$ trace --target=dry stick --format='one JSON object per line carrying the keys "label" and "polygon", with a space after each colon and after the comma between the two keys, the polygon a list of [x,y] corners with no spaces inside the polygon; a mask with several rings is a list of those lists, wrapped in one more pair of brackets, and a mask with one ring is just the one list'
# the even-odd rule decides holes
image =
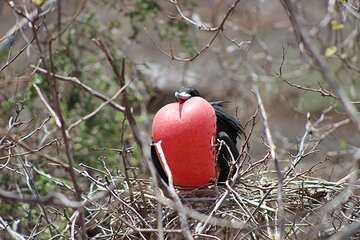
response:
{"label": "dry stick", "polygon": [[[54,35],[52,36],[51,40],[53,41],[57,39],[62,36],[62,34],[66,32],[67,30],[79,15],[81,14],[85,7],[87,2],[87,0],[83,0],[81,5],[77,11],[66,24],[61,30],[59,26],[59,28],[58,32]],[[59,0],[58,4],[60,2]]]}
{"label": "dry stick", "polygon": [[[30,137],[43,128],[46,123],[51,119],[51,116],[47,116],[49,117],[43,121],[41,125],[26,135],[22,137],[21,138],[19,141],[24,141],[28,138]],[[0,142],[1,144],[1,140]]]}
{"label": "dry stick", "polygon": [[283,6],[287,12],[295,32],[298,38],[299,43],[307,50],[319,68],[319,70],[322,75],[324,79],[333,89],[337,94],[345,109],[356,126],[359,132],[360,130],[360,118],[357,109],[347,96],[345,92],[339,84],[334,74],[329,67],[325,57],[321,55],[320,51],[312,40],[311,37],[300,20],[296,7],[292,0],[280,0]]}
{"label": "dry stick", "polygon": [[283,198],[282,193],[283,183],[283,179],[284,177],[281,172],[279,163],[276,154],[275,149],[276,147],[272,139],[272,137],[266,112],[259,92],[258,89],[257,85],[253,86],[255,87],[254,91],[260,108],[260,112],[262,116],[268,143],[269,145],[272,160],[274,161],[277,174],[279,182],[278,187],[277,201],[278,207],[280,227],[280,235],[279,233],[275,224],[275,228],[276,230],[275,233],[275,237],[276,239],[279,235],[280,239],[284,239],[285,227],[284,208],[282,200]]}
{"label": "dry stick", "polygon": [[159,155],[161,161],[164,167],[164,172],[165,170],[167,177],[168,175],[168,182],[169,188],[168,186],[169,193],[172,198],[174,202],[175,207],[178,213],[180,224],[183,231],[184,237],[187,239],[193,239],[193,238],[188,225],[186,216],[184,213],[184,209],[180,199],[176,192],[173,184],[173,180],[171,171],[168,165],[166,160],[165,155],[161,146],[161,139],[159,142],[155,143],[155,146]]}
{"label": "dry stick", "polygon": [[46,108],[54,118],[55,120],[56,125],[60,128],[61,127],[61,123],[59,118],[56,113],[52,108],[45,98],[39,87],[33,82],[32,84],[39,96],[41,100],[44,104]]}
{"label": "dry stick", "polygon": [[360,221],[355,221],[349,224],[346,224],[340,231],[330,237],[329,240],[347,239],[351,239],[349,237],[353,236],[355,234],[359,231],[360,227]]}
{"label": "dry stick", "polygon": [[322,86],[318,81],[319,89],[315,89],[307,87],[305,87],[292,83],[284,78],[283,77],[282,69],[286,58],[285,59],[288,47],[283,47],[282,61],[281,62],[279,68],[279,74],[275,77],[279,78],[284,81],[289,85],[298,89],[310,92],[320,93],[322,97],[329,97],[339,100],[339,98],[332,93],[325,89]]}
{"label": "dry stick", "polygon": [[[204,223],[196,232],[197,234],[201,234],[205,229],[209,223],[209,222],[215,213],[219,209],[221,205],[229,194],[232,186],[234,185],[238,176],[238,168],[236,172],[234,175],[231,179],[231,184],[229,184],[229,179],[225,182],[226,184],[230,189],[226,189],[222,196],[219,198],[216,204],[212,210]],[[230,149],[224,141],[220,141],[220,146],[219,148],[223,147],[224,144],[228,151],[232,161],[231,160],[232,164],[235,163],[235,160],[231,151],[230,150]]]}
{"label": "dry stick", "polygon": [[159,230],[165,233],[173,233],[182,234],[182,230],[180,229],[173,229],[169,230],[165,229],[158,229],[144,228],[146,229],[141,228],[137,228],[134,224],[130,223],[126,220],[120,216],[117,216],[120,220],[121,221],[126,225],[133,230],[137,232],[158,232]]}
{"label": "dry stick", "polygon": [[[251,77],[254,82],[253,87],[255,91],[256,96],[258,99],[258,106],[261,103],[260,109],[263,119],[267,136],[269,143],[270,152],[271,156],[275,162],[276,171],[278,175],[279,181],[279,183],[275,184],[271,187],[269,189],[263,196],[259,203],[259,205],[253,210],[252,215],[256,215],[255,214],[260,208],[263,204],[266,199],[277,186],[279,191],[277,198],[278,206],[278,207],[283,209],[282,196],[282,195],[281,191],[283,182],[282,182],[284,177],[281,174],[280,170],[276,156],[275,149],[275,145],[274,145],[272,140],[271,133],[268,123],[267,117],[256,83],[258,82],[258,77],[253,68],[251,65],[244,62],[245,65],[250,73]],[[280,219],[281,229],[285,230],[285,224],[284,219]],[[284,231],[279,232],[281,233],[280,237],[284,238]],[[247,224],[250,219],[249,217],[248,220],[244,223]],[[283,216],[285,215],[281,214],[281,218],[285,217]],[[272,235],[267,237],[272,238]],[[239,231],[238,234],[240,233]]]}
{"label": "dry stick", "polygon": [[[45,148],[52,145],[54,143],[58,143],[58,139],[55,139],[51,141],[38,147],[35,149],[31,149],[31,151],[26,151],[24,152],[11,154],[11,151],[9,156],[2,156],[1,155],[0,160],[4,159],[8,157],[16,157],[25,156],[29,154],[33,154],[41,151]],[[17,141],[20,142],[21,142],[21,140]],[[8,136],[10,135],[6,135],[4,136]]]}
{"label": "dry stick", "polygon": [[281,76],[279,77],[289,85],[296,88],[301,90],[308,91],[312,92],[319,93],[324,97],[329,97],[333,98],[337,100],[339,100],[339,98],[334,95],[334,94],[323,88],[323,86],[318,83],[319,85],[319,89],[316,89],[305,87],[292,83],[289,81],[285,79],[284,80]]}
{"label": "dry stick", "polygon": [[[77,197],[77,201],[81,202],[81,192],[77,184],[73,169],[72,170],[73,165],[73,161],[70,155],[69,159],[69,144],[67,140],[67,137],[65,133],[64,123],[61,114],[59,101],[57,93],[56,85],[54,84],[54,80],[49,73],[48,75],[49,79],[53,96],[55,100],[55,109],[57,113],[59,121],[57,123],[61,130],[63,135],[68,159],[69,161],[69,166],[65,168],[70,174],[75,188]],[[33,32],[34,39],[38,48],[43,64],[46,66],[44,54],[39,42],[37,34],[38,29],[34,23],[36,19],[42,16],[46,15],[46,11],[40,14],[37,10],[33,18],[29,18],[21,12],[16,11],[17,14],[25,17],[25,21],[30,25]],[[84,223],[84,215],[80,214],[80,223],[82,234],[83,239],[87,239],[86,235],[84,227],[83,229]],[[50,61],[51,67],[53,70],[51,51],[51,42],[50,40],[49,45]],[[53,1],[48,1],[47,4],[53,3]],[[80,213],[82,214],[82,209],[79,209]],[[46,25],[46,22],[42,21],[42,23]],[[42,10],[39,7],[38,10]],[[47,219],[46,215],[45,216]]]}
{"label": "dry stick", "polygon": [[[229,193],[232,189],[231,187],[235,184],[237,179],[239,176],[239,168],[237,168],[237,170],[234,175],[230,180],[231,180],[231,183],[229,185],[229,178],[226,182],[226,186],[230,189],[226,189],[225,191],[216,204],[210,213],[206,220],[202,226],[197,232],[199,234],[201,234],[205,229],[207,225],[215,213],[220,207],[221,205],[225,200]],[[220,149],[224,144],[227,149],[231,158],[232,162],[232,166],[235,164],[238,159],[235,160],[232,153],[226,143],[222,141],[220,141]],[[251,134],[251,131],[248,137],[245,136],[245,141],[243,145],[242,151],[244,151],[246,144],[247,146],[247,141],[248,141]],[[248,218],[251,219],[252,219],[252,217]]]}
{"label": "dry stick", "polygon": [[212,239],[221,240],[221,239],[215,236],[207,234],[196,234],[195,232],[194,237],[203,237],[199,239]]}
{"label": "dry stick", "polygon": [[70,200],[63,194],[59,192],[54,193],[50,194],[52,195],[35,197],[25,196],[20,196],[12,192],[9,192],[2,189],[0,189],[0,198],[6,201],[8,201],[12,203],[17,202],[27,203],[31,205],[36,204],[61,207],[62,208],[69,208],[78,209],[83,207],[83,204],[80,202]]}
{"label": "dry stick", "polygon": [[[155,167],[151,159],[149,144],[144,140],[146,139],[143,135],[139,128],[135,119],[132,114],[130,107],[130,103],[129,102],[126,94],[125,96],[124,94],[125,105],[126,109],[125,114],[133,133],[135,140],[141,151],[141,154],[148,166],[153,180],[153,184],[155,189],[156,199],[160,199],[162,198],[160,190],[158,183],[157,174]],[[162,226],[160,222],[163,220],[159,217],[158,219],[158,226]],[[122,70],[124,73],[125,61],[126,60],[123,60],[123,66]],[[162,228],[158,231],[159,236],[163,236],[161,232]]]}
{"label": "dry stick", "polygon": [[[249,215],[249,219],[250,217],[252,221],[253,219],[254,224],[258,224],[258,223],[254,217],[254,216],[251,215],[251,213],[244,202],[245,199],[241,197],[239,193],[237,192],[230,186],[228,181],[225,182],[227,188],[234,194],[236,200],[237,198],[239,202],[240,200],[240,204],[239,205],[245,213]],[[244,207],[240,206],[243,205]]]}
{"label": "dry stick", "polygon": [[28,41],[24,47],[13,57],[9,60],[0,68],[0,72],[1,72],[13,62],[27,49],[30,44],[34,41],[35,37],[32,37],[32,39]]}
{"label": "dry stick", "polygon": [[[131,111],[131,107],[130,102],[127,95],[127,91],[125,90],[123,97],[125,108],[125,115],[128,121],[133,133],[135,140],[141,151],[141,153],[149,168],[152,177],[155,190],[155,193],[157,201],[163,198],[161,195],[160,189],[158,183],[156,168],[151,160],[150,150],[149,145],[145,140],[146,139],[143,135],[139,128],[135,119]],[[109,62],[112,67],[114,73],[120,82],[120,86],[125,86],[125,59],[122,60],[122,64],[121,73],[119,71],[117,66],[114,61],[112,56],[104,44],[99,40],[96,41],[96,43],[101,50],[105,53],[107,58]],[[160,228],[158,233],[160,237],[164,235],[163,234]],[[162,218],[158,218],[158,226],[162,226],[160,222]],[[183,234],[188,234],[185,237],[190,233],[185,231]],[[191,233],[188,239],[192,239]],[[179,216],[184,213],[179,212]]]}
{"label": "dry stick", "polygon": [[[234,175],[231,179],[231,183],[230,184],[228,179],[226,182],[226,186],[230,189],[226,189],[222,196],[221,197],[218,201],[213,209],[210,213],[203,225],[203,226],[196,232],[200,234],[203,230],[204,231],[206,226],[212,218],[213,214],[219,209],[221,205],[225,200],[229,193],[232,189],[231,187],[235,184],[237,179],[239,176],[239,168],[237,168],[237,170]],[[257,115],[258,110],[257,110],[252,119],[253,119],[253,124],[249,136],[245,136],[246,138],[244,143],[243,144],[242,151],[244,151],[250,137],[252,133],[252,128],[253,130],[255,116]],[[233,163],[235,162],[235,160],[228,146],[225,144],[230,155]],[[253,215],[250,215],[250,216],[246,222],[247,222],[252,219],[253,219]],[[260,203],[258,207],[259,207],[263,204]]]}
{"label": "dry stick", "polygon": [[[53,77],[61,81],[69,82],[73,84],[78,87],[82,88],[86,92],[95,97],[104,101],[108,101],[109,102],[108,104],[112,107],[118,111],[123,112],[125,111],[125,107],[121,106],[104,95],[91,88],[91,87],[81,82],[78,78],[74,77],[67,77],[56,74],[53,74]],[[45,74],[48,74],[48,71],[45,69],[37,66],[31,65],[29,66],[35,69],[35,71]]]}
{"label": "dry stick", "polygon": [[[230,222],[226,220],[219,218],[215,217],[211,217],[208,223],[217,226],[227,228],[231,228],[240,229],[244,228],[244,223],[236,220],[234,220]],[[209,218],[208,214],[203,214],[199,212],[189,208],[185,206],[183,206],[186,215],[195,220],[205,223],[208,219]],[[144,195],[150,199],[154,199],[161,202],[164,205],[174,208],[174,202],[169,199],[165,198],[161,198],[157,199],[156,196],[152,196],[147,194]]]}
{"label": "dry stick", "polygon": [[152,228],[150,224],[147,222],[146,221],[133,207],[128,204],[117,195],[113,190],[108,187],[105,188],[111,193],[111,195],[115,198],[122,204],[132,211],[144,224],[145,225],[150,228]]}
{"label": "dry stick", "polygon": [[2,230],[6,230],[9,235],[14,239],[19,240],[24,240],[28,239],[28,238],[21,234],[15,231],[11,228],[11,224],[10,224],[7,222],[0,216],[0,228],[1,226]]}
{"label": "dry stick", "polygon": [[35,148],[35,150],[31,148],[27,145],[22,142],[19,141],[12,136],[11,135],[7,135],[5,136],[14,142],[21,147],[27,150],[29,154],[34,154],[41,158],[46,160],[50,162],[60,166],[66,169],[69,167],[68,165],[56,159],[46,155],[41,154],[38,152],[38,148],[37,151]]}
{"label": "dry stick", "polygon": [[179,5],[177,0],[170,0],[171,3],[173,3],[178,12],[181,16],[181,18],[189,23],[194,26],[201,30],[210,31],[208,32],[216,31],[220,28],[218,27],[212,28],[205,25],[206,24],[200,23],[202,24],[197,23],[194,21],[185,16]]}
{"label": "dry stick", "polygon": [[[110,52],[104,43],[99,39],[95,40],[94,41],[99,48],[103,51],[108,61],[111,66],[114,73],[116,77],[119,81],[121,89],[127,85],[125,81],[125,59],[122,59],[122,61],[121,72],[120,72],[118,67],[114,60],[114,59]],[[145,147],[140,144],[146,144],[143,142],[138,142],[137,137],[137,136],[142,140],[140,141],[144,141],[144,137],[140,136],[140,130],[139,130],[135,119],[133,115],[132,116],[130,101],[129,101],[127,93],[126,88],[124,88],[123,98],[123,102],[125,106],[124,112],[126,117],[133,132],[133,134],[139,146],[141,151],[143,151],[143,147]],[[155,186],[155,187],[159,192],[159,188]],[[156,181],[156,176],[155,179]],[[159,195],[160,197],[160,192]]]}
{"label": "dry stick", "polygon": [[162,218],[162,204],[159,202],[158,201],[157,208],[157,220],[158,218],[157,225],[158,230],[157,232],[159,236],[159,240],[163,240],[164,238],[164,232]]}
{"label": "dry stick", "polygon": [[[283,6],[287,12],[290,20],[292,24],[299,41],[308,52],[315,62],[324,79],[333,89],[337,94],[340,100],[351,119],[360,132],[360,118],[357,110],[354,105],[347,96],[345,92],[339,84],[334,74],[328,66],[326,59],[321,54],[319,50],[316,46],[312,41],[311,37],[300,20],[296,7],[291,0],[282,0],[281,2]],[[355,173],[352,180],[356,179],[358,178],[359,170],[359,165],[358,161],[355,161],[353,167]],[[351,190],[353,184],[349,184]],[[317,229],[320,229],[321,224]],[[354,184],[354,181],[350,182]]]}
{"label": "dry stick", "polygon": [[[28,15],[26,15],[21,11],[17,10],[13,5],[8,2],[9,6],[14,9],[15,13],[23,17],[23,19],[16,25],[11,28],[8,32],[5,37],[1,38],[0,43],[0,53],[4,49],[10,44],[10,50],[18,32],[23,29],[28,25],[32,27],[33,32],[33,36],[17,54],[10,60],[8,59],[6,63],[0,68],[0,72],[1,72],[19,57],[28,47],[36,38],[36,35],[40,28],[44,24],[45,19],[40,22],[37,27],[33,24],[39,17],[47,14],[51,10],[51,6],[49,6],[58,0],[49,0],[42,6],[46,11],[39,13],[38,10],[39,9],[35,10]],[[10,51],[9,56],[10,58]]]}
{"label": "dry stick", "polygon": [[[205,31],[215,32],[215,33],[207,45],[206,45],[200,50],[195,53],[192,57],[188,58],[184,58],[178,57],[173,54],[172,48],[170,48],[170,54],[168,53],[159,46],[151,37],[149,33],[145,27],[144,29],[145,31],[150,40],[158,50],[167,56],[174,60],[187,62],[192,61],[202,54],[203,53],[207,51],[215,40],[220,32],[224,30],[224,25],[226,21],[234,10],[237,5],[241,0],[235,0],[231,6],[228,10],[218,27],[214,28],[209,28],[203,27],[201,28],[207,30]],[[177,4],[177,1],[173,0],[171,2],[173,3],[181,15],[184,16],[184,19],[185,20],[192,24],[193,24],[197,27],[199,27],[200,26],[187,18],[184,15],[181,11]]]}
{"label": "dry stick", "polygon": [[66,131],[70,132],[72,129],[73,128],[77,126],[82,122],[90,118],[95,115],[100,111],[107,105],[111,102],[115,100],[120,94],[124,92],[125,88],[132,82],[130,80],[126,85],[122,87],[109,99],[104,102],[98,107],[93,111],[85,116],[81,118],[77,121],[69,125],[68,130]]}
{"label": "dry stick", "polygon": [[[128,167],[128,163],[127,154],[124,141],[125,125],[126,118],[124,118],[121,124],[121,128],[120,143],[123,147],[123,148],[120,154],[123,162],[124,167],[125,181],[128,185],[130,200],[131,204],[135,207],[133,189],[133,187],[131,183],[129,178]],[[126,86],[125,84],[124,88]]]}
{"label": "dry stick", "polygon": [[327,220],[326,215],[331,211],[340,206],[345,202],[353,195],[351,187],[347,187],[338,195],[322,207],[321,207],[320,211],[316,212],[316,215],[319,216],[320,221],[313,225],[313,226],[307,233],[308,237],[309,236],[308,240],[315,240],[319,238],[318,234],[323,226],[327,223]]}
{"label": "dry stick", "polygon": [[[38,9],[36,9],[30,13],[23,19],[18,22],[14,26],[9,29],[5,35],[5,36],[0,39],[0,52],[4,51],[13,41],[17,34],[18,34],[19,30],[23,30],[29,26],[29,22],[31,22],[36,19],[39,15]],[[49,12],[58,0],[48,0],[44,2],[44,3],[41,7],[41,8],[43,12],[42,14]],[[10,5],[11,9],[15,7]]]}
{"label": "dry stick", "polygon": [[[67,170],[70,175],[72,183],[74,187],[76,200],[80,202],[82,199],[82,195],[81,197],[82,192],[79,185],[78,186],[77,177],[74,170],[75,164],[72,153],[71,144],[70,146],[71,137],[68,131],[66,130],[65,121],[62,114],[59,97],[57,83],[54,76],[55,70],[52,57],[52,39],[48,43],[50,69],[47,74],[51,92],[54,101],[55,109],[60,122],[60,128],[64,142],[65,147],[65,151],[69,166]],[[79,215],[79,228],[80,234],[82,239],[88,239],[85,227],[85,221],[84,208],[78,209]],[[39,40],[36,33],[33,28],[34,35],[40,54],[40,55],[46,70],[47,66],[44,55],[40,46]]]}

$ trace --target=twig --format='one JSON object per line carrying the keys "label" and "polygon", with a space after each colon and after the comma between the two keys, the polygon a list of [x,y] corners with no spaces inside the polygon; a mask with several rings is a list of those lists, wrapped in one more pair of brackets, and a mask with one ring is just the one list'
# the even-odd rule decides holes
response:
{"label": "twig", "polygon": [[9,60],[0,68],[0,72],[1,72],[6,68],[20,56],[28,47],[35,39],[35,37],[32,37],[19,52],[13,57]]}
{"label": "twig", "polygon": [[[155,189],[156,199],[162,199],[160,192],[157,180],[157,175],[155,167],[150,159],[151,159],[150,151],[149,146],[145,141],[138,126],[134,117],[131,111],[131,106],[128,97],[126,88],[123,95],[123,100],[125,107],[125,115],[129,123],[136,141],[146,162],[149,167],[152,176]],[[122,60],[122,64],[121,73],[118,68],[118,67],[115,63],[112,56],[105,45],[99,40],[94,41],[105,54],[113,70],[115,75],[118,79],[121,87],[125,85],[125,59]],[[183,231],[184,236],[188,239],[193,239],[189,230],[185,229],[187,224],[186,222],[186,217],[180,219],[182,228],[184,232]],[[182,212],[181,205],[179,205],[180,200],[176,194],[174,201],[179,201],[175,205],[177,209],[179,216],[185,214]],[[159,233],[160,237],[163,233]],[[157,220],[160,221],[160,219]]]}
{"label": "twig", "polygon": [[229,192],[227,189],[221,196],[217,202],[216,203],[214,207],[198,231],[196,231],[197,234],[201,234],[205,229],[209,223],[213,216],[220,207],[221,205],[225,200],[229,193]]}
{"label": "twig", "polygon": [[185,20],[193,24],[198,28],[211,32],[215,32],[214,34],[208,43],[202,49],[198,51],[192,56],[188,58],[184,58],[180,57],[174,55],[172,50],[170,47],[170,54],[168,53],[159,46],[151,37],[149,33],[145,27],[144,28],[145,32],[151,41],[154,45],[160,52],[174,60],[186,62],[190,62],[194,60],[199,56],[208,50],[217,37],[220,32],[224,30],[224,27],[225,23],[237,5],[241,0],[237,0],[233,2],[233,3],[223,18],[218,27],[214,28],[209,28],[202,24],[202,25],[197,24],[186,17],[184,15],[181,11],[177,4],[177,0],[172,0],[172,2],[176,7],[179,12]]}
{"label": "twig", "polygon": [[25,144],[24,143],[17,140],[12,136],[11,135],[7,135],[5,136],[14,142],[18,145],[27,150],[29,155],[29,153],[37,155],[37,156],[50,162],[60,166],[64,168],[65,169],[67,169],[69,166],[58,160],[52,157],[45,155],[41,154],[35,150]]}
{"label": "twig", "polygon": [[[56,74],[53,74],[54,77],[59,80],[69,82],[73,84],[75,84],[75,86],[82,88],[86,92],[95,97],[104,101],[108,101],[109,102],[108,104],[115,109],[121,112],[125,112],[125,108],[116,103],[112,101],[106,96],[93,89],[87,85],[81,82],[78,78],[74,77],[67,77]],[[48,74],[49,72],[45,69],[37,66],[31,65],[29,66],[35,69],[35,71],[45,74]]]}
{"label": "twig", "polygon": [[272,160],[274,161],[277,174],[279,183],[277,187],[278,187],[277,199],[278,209],[278,216],[280,217],[275,219],[279,221],[280,229],[279,231],[276,227],[275,236],[276,238],[280,237],[280,239],[284,239],[285,227],[285,218],[284,214],[285,214],[283,203],[283,198],[282,194],[283,182],[284,177],[280,169],[280,165],[276,155],[275,149],[276,147],[272,139],[272,137],[266,112],[257,86],[255,84],[255,90],[254,88],[255,93],[263,120],[263,121],[265,128],[266,135],[270,150]]}
{"label": "twig", "polygon": [[8,234],[16,240],[26,240],[27,238],[23,235],[17,232],[10,227],[9,223],[7,223],[0,215],[0,227],[6,230]]}
{"label": "twig", "polygon": [[324,97],[329,97],[333,98],[337,100],[339,100],[339,98],[332,93],[325,89],[323,87],[319,82],[319,89],[315,89],[301,86],[290,82],[290,81],[287,80],[282,78],[282,80],[288,84],[289,85],[293,87],[295,87],[301,90],[308,91],[312,92],[319,93]]}
{"label": "twig", "polygon": [[0,189],[0,198],[7,201],[12,202],[21,202],[31,204],[35,204],[55,206],[65,208],[69,208],[78,209],[83,207],[82,203],[80,202],[72,201],[67,198],[64,194],[57,192],[52,194],[48,196],[41,197],[19,196],[12,192],[9,192],[2,189]]}
{"label": "twig", "polygon": [[[193,239],[192,235],[190,231],[186,216],[184,213],[184,209],[179,197],[176,192],[173,184],[173,180],[171,171],[167,163],[164,152],[163,151],[161,145],[161,139],[159,142],[155,143],[155,146],[159,155],[161,161],[167,176],[168,176],[168,185],[169,183],[168,191],[174,202],[175,209],[177,210],[182,230],[185,238],[188,239]],[[163,233],[159,233],[160,236]]]}
{"label": "twig", "polygon": [[[28,138],[30,137],[37,132],[42,129],[45,125],[51,118],[51,116],[50,116],[44,120],[41,125],[26,135],[22,137],[19,141],[24,141]],[[0,142],[1,144],[1,140]]]}
{"label": "twig", "polygon": [[[39,52],[42,63],[47,71],[47,79],[49,83],[50,89],[53,99],[54,111],[55,111],[60,123],[60,129],[63,139],[65,147],[65,153],[69,166],[66,170],[69,174],[73,185],[75,190],[75,197],[78,202],[82,202],[82,191],[78,182],[78,180],[74,170],[75,166],[75,162],[73,156],[72,147],[70,143],[72,138],[66,128],[65,120],[61,109],[59,95],[58,86],[57,82],[54,77],[55,71],[52,54],[52,45],[54,40],[50,38],[48,42],[48,52],[49,54],[47,62],[43,50],[41,47],[39,39],[34,24],[32,24],[32,28],[35,39]],[[85,224],[85,216],[83,207],[77,210],[79,213],[79,222],[78,220],[79,227],[79,232],[82,239],[89,239],[86,233]],[[45,23],[45,29],[48,30],[46,22]]]}
{"label": "twig", "polygon": [[360,117],[356,108],[351,102],[345,92],[339,84],[334,74],[331,70],[324,56],[321,55],[319,50],[313,42],[309,34],[300,20],[297,9],[292,0],[281,0],[281,2],[286,11],[293,26],[295,32],[298,38],[299,43],[307,50],[317,65],[318,68],[324,79],[332,88],[337,94],[345,109],[349,115],[359,132],[360,130]]}
{"label": "twig", "polygon": [[59,127],[62,127],[61,122],[59,118],[55,112],[45,98],[40,89],[35,83],[32,83],[33,86],[37,92],[42,102],[43,102],[45,106],[53,117],[54,117],[56,125]]}
{"label": "twig", "polygon": [[[17,35],[19,31],[19,30],[23,30],[28,27],[30,23],[34,20],[39,17],[39,13],[38,9],[35,9],[35,10],[28,14],[28,16],[21,20],[15,25],[9,29],[5,35],[5,36],[0,39],[0,52],[4,51],[11,43],[13,40],[14,37],[15,39]],[[46,14],[54,8],[56,4],[55,3],[59,0],[49,0],[44,2],[45,3],[41,6],[42,12],[43,10],[42,14]],[[14,7],[9,6],[12,8]]]}
{"label": "twig", "polygon": [[131,82],[130,80],[126,85],[122,87],[108,100],[107,100],[99,105],[95,110],[85,116],[81,118],[77,121],[69,125],[68,130],[66,131],[71,132],[72,128],[73,128],[77,126],[82,122],[85,121],[90,118],[94,116],[99,112],[107,105],[111,102],[115,100],[127,87]]}

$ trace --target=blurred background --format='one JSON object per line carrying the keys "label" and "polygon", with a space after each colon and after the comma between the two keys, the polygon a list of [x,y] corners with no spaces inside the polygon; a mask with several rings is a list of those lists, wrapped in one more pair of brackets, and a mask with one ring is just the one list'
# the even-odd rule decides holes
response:
{"label": "blurred background", "polygon": [[[48,119],[51,114],[41,98],[39,92],[55,111],[57,98],[67,128],[80,120],[68,133],[75,167],[80,172],[85,169],[95,178],[103,178],[103,174],[92,169],[104,168],[104,161],[107,167],[122,176],[126,172],[124,164],[132,169],[129,174],[145,174],[145,165],[123,112],[108,104],[92,116],[84,119],[105,101],[95,96],[94,91],[110,99],[120,88],[120,84],[97,40],[102,42],[113,57],[114,63],[121,67],[121,59],[126,59],[125,80],[130,83],[127,90],[133,113],[147,142],[151,144],[151,122],[156,111],[166,104],[175,101],[174,91],[184,86],[196,87],[208,101],[227,100],[226,108],[245,125],[247,134],[251,133],[249,155],[249,161],[256,161],[267,154],[269,147],[261,114],[256,115],[254,129],[251,120],[260,106],[254,90],[258,89],[266,111],[277,155],[283,169],[287,168],[299,153],[299,146],[303,140],[304,153],[298,166],[298,171],[309,171],[309,175],[320,176],[327,180],[337,181],[346,176],[353,165],[353,156],[359,146],[360,138],[359,130],[352,124],[335,91],[322,76],[320,69],[313,57],[301,43],[281,2],[274,0],[245,0],[237,1],[227,0],[175,1],[129,0],[110,1],[51,0],[15,1],[0,0],[0,128],[0,183],[3,188],[10,190],[26,188],[27,183],[23,181],[24,169],[28,170],[32,180],[32,187],[43,195],[55,190],[65,191],[62,183],[69,183],[68,173],[63,169],[56,167],[41,159],[37,153],[66,161],[66,148],[63,135],[54,118]],[[311,38],[311,44],[327,62],[327,66],[334,74],[339,84],[355,107],[359,108],[360,70],[360,60],[359,5],[358,1],[295,1],[295,5],[304,30]],[[21,213],[1,203],[0,214],[9,213],[14,216]],[[58,98],[54,94],[51,79],[55,79],[58,91]],[[79,178],[79,183],[84,189],[88,187],[87,179]],[[13,139],[22,142],[27,146],[12,147]],[[113,100],[122,107],[123,99],[121,94]],[[129,153],[125,161],[119,156],[122,149]],[[81,84],[74,83],[66,78],[77,79]],[[58,74],[59,78],[51,77],[51,73]],[[270,160],[267,167],[272,168],[273,164]]]}

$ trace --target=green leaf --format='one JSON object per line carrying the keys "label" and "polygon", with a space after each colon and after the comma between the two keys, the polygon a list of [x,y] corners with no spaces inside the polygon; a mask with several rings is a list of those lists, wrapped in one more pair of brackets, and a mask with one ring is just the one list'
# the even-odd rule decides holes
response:
{"label": "green leaf", "polygon": [[334,55],[337,51],[337,47],[335,46],[334,46],[327,48],[325,51],[325,55],[326,57],[330,57]]}
{"label": "green leaf", "polygon": [[39,74],[35,74],[33,78],[34,83],[37,84],[42,84],[44,82],[44,78],[40,75]]}
{"label": "green leaf", "polygon": [[340,150],[347,150],[348,148],[348,142],[344,140],[340,140],[339,145]]}
{"label": "green leaf", "polygon": [[32,0],[32,3],[38,6],[39,6],[45,1],[41,0]]}
{"label": "green leaf", "polygon": [[332,20],[331,23],[332,30],[340,30],[344,28],[344,24],[340,23],[336,20]]}

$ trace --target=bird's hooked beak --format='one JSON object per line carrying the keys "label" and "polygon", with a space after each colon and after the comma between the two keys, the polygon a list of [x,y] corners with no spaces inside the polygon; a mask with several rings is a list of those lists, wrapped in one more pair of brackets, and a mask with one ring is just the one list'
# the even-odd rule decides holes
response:
{"label": "bird's hooked beak", "polygon": [[176,90],[175,95],[175,96],[178,102],[181,103],[185,102],[188,99],[192,97],[193,96],[186,92],[177,92]]}

